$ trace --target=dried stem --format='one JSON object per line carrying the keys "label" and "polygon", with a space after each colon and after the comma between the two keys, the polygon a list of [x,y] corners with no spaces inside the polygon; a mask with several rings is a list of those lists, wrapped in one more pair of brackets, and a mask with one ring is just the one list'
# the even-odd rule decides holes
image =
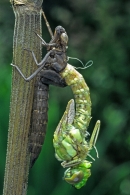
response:
{"label": "dried stem", "polygon": [[[25,82],[18,72],[14,68],[12,79],[12,87],[10,109],[10,116],[8,137],[8,141],[6,161],[3,195],[26,195],[27,191],[27,187],[29,168],[29,164],[30,158],[28,148],[28,138],[29,134],[31,113],[33,100],[34,88],[34,84],[35,80],[33,79],[30,83]],[[13,46],[13,64],[17,64],[26,76],[30,75],[37,68],[29,52],[25,51],[24,48],[28,48],[34,51],[39,62],[41,59],[41,47],[40,42],[34,32],[34,31],[41,35],[41,16],[40,12],[42,1],[29,2],[21,1],[14,1],[10,3],[12,3],[15,15],[14,43]]]}

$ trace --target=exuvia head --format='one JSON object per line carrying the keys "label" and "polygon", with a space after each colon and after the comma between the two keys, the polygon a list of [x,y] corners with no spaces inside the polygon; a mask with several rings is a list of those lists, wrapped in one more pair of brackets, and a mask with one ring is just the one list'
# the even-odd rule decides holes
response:
{"label": "exuvia head", "polygon": [[67,45],[68,41],[68,36],[65,30],[62,26],[57,26],[55,29],[54,36],[56,36],[56,35],[61,39],[61,43],[65,45]]}
{"label": "exuvia head", "polygon": [[61,26],[57,26],[55,29],[55,31],[54,33],[58,34],[56,35],[61,35],[62,33],[66,33],[65,29]]}
{"label": "exuvia head", "polygon": [[72,185],[76,188],[79,189],[85,185],[86,183],[86,182],[91,175],[90,169],[89,168],[91,167],[91,163],[85,160],[84,161],[76,166],[70,168],[65,171],[64,176],[64,180],[68,183]]}

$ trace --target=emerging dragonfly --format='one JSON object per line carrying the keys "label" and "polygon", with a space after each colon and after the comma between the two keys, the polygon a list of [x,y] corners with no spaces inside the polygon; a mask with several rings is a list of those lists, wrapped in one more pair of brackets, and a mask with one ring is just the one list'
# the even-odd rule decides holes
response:
{"label": "emerging dragonfly", "polygon": [[[10,64],[18,70],[21,75],[26,81],[30,81],[34,77],[44,68],[54,70],[55,74],[59,73],[62,79],[65,80],[66,84],[70,86],[73,92],[75,98],[76,108],[76,113],[74,106],[74,100],[71,100],[68,104],[65,112],[61,120],[54,133],[54,137],[53,141],[55,150],[56,158],[61,161],[64,161],[60,164],[65,168],[68,167],[64,175],[64,179],[78,189],[85,185],[87,179],[91,176],[90,168],[92,163],[85,159],[89,156],[94,160],[89,153],[93,146],[96,150],[95,144],[99,133],[100,125],[100,121],[98,120],[95,126],[91,137],[89,142],[85,140],[88,135],[87,128],[91,119],[91,103],[89,89],[82,75],[78,73],[73,66],[67,64],[66,50],[68,41],[68,37],[66,32],[64,28],[58,25],[55,30],[54,36],[48,45],[38,34],[38,37],[42,40],[42,44],[47,47],[48,51],[42,61],[38,63],[34,54],[32,50],[31,52],[36,64],[40,67],[30,76],[27,79],[16,65]],[[97,155],[98,157],[98,153],[96,149]]]}
{"label": "emerging dragonfly", "polygon": [[90,169],[92,163],[86,160],[87,156],[91,157],[94,160],[88,152],[94,147],[97,153],[98,158],[98,153],[95,146],[97,138],[99,133],[100,125],[100,120],[97,121],[92,134],[89,142],[86,141],[86,137],[88,136],[87,128],[91,119],[91,102],[90,98],[89,89],[82,76],[82,75],[77,72],[71,65],[67,64],[66,68],[60,73],[62,77],[71,88],[73,92],[75,98],[76,108],[76,113],[75,110],[74,100],[70,100],[68,104],[65,112],[55,131],[54,136],[53,143],[55,148],[56,158],[61,161],[63,161],[61,164],[64,168],[69,167],[65,172],[64,177],[65,181],[71,184],[76,188],[79,189],[84,186],[87,180],[91,174]]}

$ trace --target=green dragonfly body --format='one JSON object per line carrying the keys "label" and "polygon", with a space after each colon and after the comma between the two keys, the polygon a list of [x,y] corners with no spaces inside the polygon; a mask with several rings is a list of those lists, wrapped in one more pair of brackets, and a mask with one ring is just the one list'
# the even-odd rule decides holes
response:
{"label": "green dragonfly body", "polygon": [[[91,137],[89,142],[86,141],[86,137],[87,137],[89,133],[87,131],[88,126],[91,119],[91,105],[90,94],[89,89],[82,75],[77,71],[76,71],[74,67],[68,64],[67,64],[66,68],[60,73],[65,80],[68,86],[70,86],[73,92],[75,99],[75,103],[73,99],[69,101],[64,114],[58,125],[54,134],[53,144],[54,144],[56,158],[60,161],[64,161],[60,164],[65,168],[68,167],[64,174],[64,178],[68,183],[72,184],[75,188],[79,189],[84,186],[91,174],[90,170],[91,164],[85,157],[90,156],[89,152],[95,145],[99,131],[100,127],[100,120],[97,121],[95,126]],[[76,112],[74,103],[75,104],[76,102]]]}

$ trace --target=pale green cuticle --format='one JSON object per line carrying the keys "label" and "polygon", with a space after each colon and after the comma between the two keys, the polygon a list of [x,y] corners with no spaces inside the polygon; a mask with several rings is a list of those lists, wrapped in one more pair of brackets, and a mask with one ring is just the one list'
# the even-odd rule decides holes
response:
{"label": "pale green cuticle", "polygon": [[[91,163],[85,160],[89,152],[95,144],[98,134],[100,126],[100,121],[97,121],[91,137],[89,142],[88,143],[85,139],[87,134],[86,130],[88,126],[91,119],[91,101],[90,96],[89,89],[84,80],[81,74],[78,73],[71,65],[67,65],[65,69],[61,74],[62,78],[64,78],[66,82],[71,88],[75,97],[76,109],[76,113],[74,113],[74,101],[72,100],[69,101],[65,112],[60,122],[60,125],[58,125],[54,134],[54,139],[53,141],[55,149],[56,157],[58,160],[63,161],[61,164],[64,168],[69,167],[65,172],[64,177],[65,180],[69,183],[75,186],[75,188],[79,189],[86,184],[86,182],[90,176],[91,175],[90,166],[91,168]],[[71,121],[70,123],[68,122]]]}

